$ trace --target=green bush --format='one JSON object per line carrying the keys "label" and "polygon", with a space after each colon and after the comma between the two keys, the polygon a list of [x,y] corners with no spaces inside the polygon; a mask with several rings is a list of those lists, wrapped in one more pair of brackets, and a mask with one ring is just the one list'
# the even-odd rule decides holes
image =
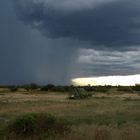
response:
{"label": "green bush", "polygon": [[9,133],[12,135],[20,137],[31,137],[35,135],[36,136],[41,136],[45,134],[46,135],[50,135],[52,136],[56,134],[63,134],[69,130],[69,128],[67,124],[62,121],[59,121],[59,119],[49,114],[25,114],[27,115],[20,116],[15,119],[8,127]]}
{"label": "green bush", "polygon": [[69,90],[70,95],[69,99],[84,99],[89,97],[92,96],[92,95],[87,92],[84,88],[81,88],[71,87],[70,92]]}
{"label": "green bush", "polygon": [[136,85],[131,87],[132,89],[132,90],[136,91],[140,91],[140,84],[136,84]]}
{"label": "green bush", "polygon": [[109,92],[109,91],[111,87],[112,86],[96,86],[93,88],[95,92],[103,92],[104,93]]}
{"label": "green bush", "polygon": [[35,129],[37,129],[35,127],[36,123],[36,119],[34,115],[30,114],[27,115],[23,116],[22,116],[16,119],[13,123],[11,127],[11,131],[17,135],[27,136],[31,135],[35,133]]}

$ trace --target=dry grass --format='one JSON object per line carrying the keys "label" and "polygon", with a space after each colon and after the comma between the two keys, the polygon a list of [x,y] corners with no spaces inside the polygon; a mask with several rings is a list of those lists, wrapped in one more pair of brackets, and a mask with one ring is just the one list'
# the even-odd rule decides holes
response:
{"label": "dry grass", "polygon": [[140,128],[139,128],[135,126],[133,126],[133,128],[128,126],[124,126],[119,128],[115,127],[101,126],[92,126],[86,125],[82,127],[81,126],[77,128],[76,127],[74,132],[70,134],[66,137],[61,138],[61,140],[86,140],[84,139],[91,140],[139,140],[140,136]]}
{"label": "dry grass", "polygon": [[136,94],[108,94],[110,95],[102,94],[95,94],[91,99],[81,100],[67,100],[67,94],[62,93],[49,93],[37,91],[31,92],[20,91],[14,93],[6,92],[0,93],[0,127],[1,127],[13,118],[19,115],[33,112],[36,113],[50,113],[56,116],[66,119],[72,123],[72,132],[66,137],[56,137],[56,139],[65,140],[111,140],[139,140],[140,136],[140,96]]}

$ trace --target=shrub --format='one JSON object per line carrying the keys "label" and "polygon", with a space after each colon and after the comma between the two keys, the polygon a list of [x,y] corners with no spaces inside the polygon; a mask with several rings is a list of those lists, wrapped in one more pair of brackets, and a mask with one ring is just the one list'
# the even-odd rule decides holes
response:
{"label": "shrub", "polygon": [[16,86],[10,86],[9,89],[11,92],[15,92],[18,91],[18,87]]}
{"label": "shrub", "polygon": [[71,87],[70,91],[70,95],[69,99],[83,99],[87,98],[91,96],[91,94],[88,94],[86,90],[83,88],[78,88],[74,87],[76,88],[72,87]]}
{"label": "shrub", "polygon": [[30,83],[32,84],[29,84],[30,89],[33,90],[38,89],[40,87],[36,84],[34,83]]}
{"label": "shrub", "polygon": [[132,90],[136,91],[140,91],[140,84],[136,84],[136,85],[131,87],[132,89]]}
{"label": "shrub", "polygon": [[89,85],[87,86],[82,87],[88,92],[90,92],[94,91],[94,87]]}
{"label": "shrub", "polygon": [[114,87],[110,85],[100,86],[101,85],[97,86],[93,86],[87,85],[89,86],[83,86],[83,87],[86,91],[90,92],[94,91],[93,92],[95,91],[96,92],[107,92],[111,89],[114,88]]}
{"label": "shrub", "polygon": [[54,85],[50,84],[46,85],[41,87],[41,91],[48,91],[52,89],[53,87],[54,89]]}
{"label": "shrub", "polygon": [[37,129],[35,127],[36,123],[36,119],[34,115],[30,114],[27,115],[23,116],[22,116],[16,119],[13,123],[11,127],[11,131],[17,135],[27,136],[31,135],[35,133],[35,129]]}
{"label": "shrub", "polygon": [[33,83],[29,84],[28,84],[21,86],[28,91],[30,90],[34,90],[39,88],[39,86],[37,84]]}
{"label": "shrub", "polygon": [[117,89],[117,91],[128,92],[132,92],[133,91],[131,87],[127,86],[118,86]]}
{"label": "shrub", "polygon": [[59,134],[63,134],[69,130],[69,128],[67,124],[62,121],[59,121],[59,119],[49,114],[45,114],[41,113],[42,114],[28,114],[21,116],[17,117],[8,127],[9,133],[16,136],[21,137],[25,137],[40,136],[44,134],[54,136],[52,135]]}
{"label": "shrub", "polygon": [[51,90],[55,92],[65,92],[65,88],[62,86],[54,86]]}
{"label": "shrub", "polygon": [[101,92],[105,93],[109,92],[109,91],[111,88],[111,86],[94,86],[93,89],[93,91],[97,92]]}

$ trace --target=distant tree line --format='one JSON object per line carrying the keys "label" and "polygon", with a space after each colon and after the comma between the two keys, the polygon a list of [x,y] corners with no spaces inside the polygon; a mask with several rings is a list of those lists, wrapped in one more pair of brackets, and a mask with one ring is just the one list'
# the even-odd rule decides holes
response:
{"label": "distant tree line", "polygon": [[140,84],[136,84],[135,86],[113,86],[109,85],[101,86],[90,86],[92,85],[84,86],[74,86],[72,85],[68,86],[54,85],[52,84],[40,85],[33,83],[29,83],[31,84],[17,85],[0,85],[0,88],[6,88],[13,92],[17,91],[22,88],[23,89],[27,91],[37,90],[41,91],[56,92],[67,92],[71,91],[71,89],[75,87],[76,88],[81,88],[85,90],[87,92],[96,92],[107,93],[112,89],[117,89],[115,90],[122,92],[120,91],[129,92],[139,92],[140,90]]}

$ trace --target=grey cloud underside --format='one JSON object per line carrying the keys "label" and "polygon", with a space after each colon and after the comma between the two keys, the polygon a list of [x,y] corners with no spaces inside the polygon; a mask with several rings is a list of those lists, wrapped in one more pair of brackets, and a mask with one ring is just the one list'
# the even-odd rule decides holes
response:
{"label": "grey cloud underside", "polygon": [[17,80],[20,84],[20,82],[24,82],[26,76],[27,79],[26,78],[27,82],[29,80],[27,77],[28,77],[25,73],[25,68],[22,63],[21,56],[20,58],[21,48],[22,48],[24,43],[23,43],[26,37],[26,33],[23,26],[16,20],[16,16],[13,9],[12,5],[12,1],[6,0],[2,1],[0,1],[0,84],[8,84],[17,83]]}
{"label": "grey cloud underside", "polygon": [[[58,0],[47,0],[4,0],[0,2],[0,62],[1,65],[0,70],[0,84],[9,84],[28,83],[33,82],[45,84],[47,83],[60,84],[70,84],[70,78],[91,76],[112,75],[123,75],[139,73],[140,69],[140,50],[138,49],[140,45],[140,8],[140,4],[139,0],[74,0]],[[81,48],[85,48],[81,54]],[[62,3],[66,1],[66,3]],[[100,3],[96,2],[100,1]]]}
{"label": "grey cloud underside", "polygon": [[84,49],[79,52],[79,57],[77,60],[77,64],[79,65],[78,70],[79,76],[85,75],[88,76],[92,76],[92,75],[96,76],[115,75],[125,75],[138,74],[140,71],[140,57],[139,59],[140,53],[140,49],[138,49],[131,51],[119,52],[121,51],[105,51],[89,49]]}
{"label": "grey cloud underside", "polygon": [[[59,39],[59,40],[48,39],[40,34],[41,33],[27,26],[22,22],[18,19],[13,6],[14,5],[13,0],[9,1],[10,0],[0,1],[0,57],[0,84],[22,84],[34,82],[44,84],[50,83],[57,84],[69,84],[71,77],[71,57],[74,57],[73,49],[70,48],[69,45],[73,44],[69,40],[65,41]],[[64,46],[68,46],[68,48],[66,47]]]}
{"label": "grey cloud underside", "polygon": [[107,3],[101,5],[88,8],[70,11],[64,10],[57,8],[51,7],[43,2],[36,2],[32,1],[28,3],[26,7],[17,1],[18,14],[21,20],[30,25],[34,28],[36,28],[41,31],[45,36],[52,38],[68,38],[77,39],[81,41],[85,41],[90,42],[92,47],[98,46],[111,47],[127,47],[133,45],[140,45],[140,41],[139,37],[140,35],[139,29],[140,31],[140,9],[139,0],[132,1],[128,0],[128,1],[124,0],[122,1],[118,0]]}

